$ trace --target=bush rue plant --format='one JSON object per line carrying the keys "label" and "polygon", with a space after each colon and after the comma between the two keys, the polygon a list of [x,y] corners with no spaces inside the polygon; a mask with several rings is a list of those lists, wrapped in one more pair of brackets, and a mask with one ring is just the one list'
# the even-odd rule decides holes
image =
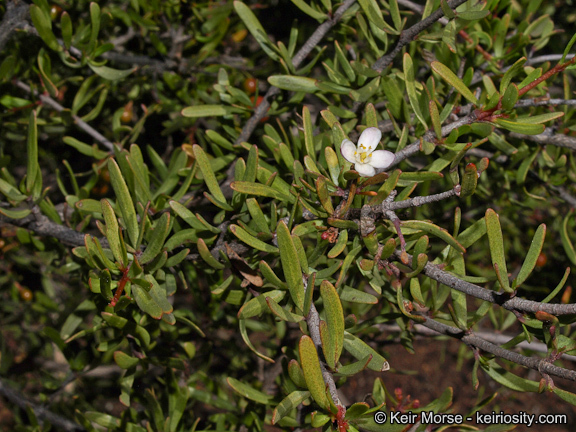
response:
{"label": "bush rue plant", "polygon": [[[442,0],[248,1],[85,1],[9,0],[0,6],[0,230],[0,396],[0,425],[7,430],[233,431],[318,430],[358,431],[509,430],[524,420],[499,418],[486,427],[474,413],[505,410],[495,390],[536,393],[571,411],[576,374],[569,355],[576,350],[576,303],[572,295],[576,193],[573,33],[574,14],[570,1]],[[442,388],[433,396],[389,388],[389,377],[402,371],[417,347],[449,337],[462,344],[458,360],[470,376],[477,401],[458,414],[450,407],[464,389]],[[455,374],[432,359],[437,374]],[[389,347],[400,342],[403,355],[390,355]],[[356,386],[362,376],[372,378],[366,389]],[[576,424],[566,413],[555,422]]]}

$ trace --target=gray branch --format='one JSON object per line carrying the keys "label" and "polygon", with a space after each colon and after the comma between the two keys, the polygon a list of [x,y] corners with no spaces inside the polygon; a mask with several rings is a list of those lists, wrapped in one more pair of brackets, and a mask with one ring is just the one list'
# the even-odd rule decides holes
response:
{"label": "gray branch", "polygon": [[481,338],[473,333],[465,332],[457,328],[446,325],[436,321],[430,318],[426,318],[426,320],[422,325],[448,336],[454,337],[469,345],[476,347],[484,351],[504,359],[537,371],[542,374],[546,374],[574,381],[576,381],[576,371],[563,368],[555,365],[547,359],[529,357],[503,348]]}
{"label": "gray branch", "polygon": [[[114,144],[78,116],[76,115],[71,115],[74,121],[79,128],[91,136],[97,141],[106,147],[111,153],[114,149]],[[59,112],[65,111],[65,108],[46,94],[41,94],[20,80],[15,81],[16,86],[39,98],[43,104]]]}
{"label": "gray branch", "polygon": [[[372,69],[373,69],[381,73],[383,71],[390,65],[397,55],[401,52],[402,48],[414,40],[416,36],[424,30],[432,25],[444,16],[444,11],[440,8],[426,18],[408,29],[401,32],[400,38],[397,44],[392,51],[379,59],[373,64]],[[452,10],[464,3],[467,0],[454,0],[447,3]]]}
{"label": "gray branch", "polygon": [[49,424],[58,428],[58,430],[69,431],[84,431],[85,429],[80,425],[56,414],[55,414],[44,407],[32,402],[26,398],[17,391],[6,385],[3,379],[0,378],[0,394],[19,407],[24,410],[30,407],[39,421],[46,420]]}
{"label": "gray branch", "polygon": [[561,134],[555,134],[551,128],[546,128],[544,132],[540,134],[536,135],[528,135],[512,132],[510,134],[511,137],[519,139],[532,141],[541,144],[548,144],[566,148],[573,150],[576,150],[576,138],[569,136]]}
{"label": "gray branch", "polygon": [[[517,297],[510,298],[510,295],[493,291],[463,280],[449,273],[442,270],[437,266],[428,262],[425,266],[423,273],[430,278],[447,286],[479,299],[501,306],[507,310],[514,312],[522,312],[535,313],[539,311],[546,312],[555,316],[576,314],[576,304],[553,304],[527,300]],[[399,260],[402,252],[396,249],[394,256]],[[408,254],[408,265],[412,265],[412,256]]]}
{"label": "gray branch", "polygon": [[6,44],[9,40],[15,30],[23,24],[26,23],[26,18],[28,14],[29,5],[23,1],[13,0],[6,3],[6,11],[0,25],[0,52],[2,52]]}
{"label": "gray branch", "polygon": [[[479,337],[489,342],[500,345],[506,344],[515,337],[514,335],[502,334],[498,334],[485,331],[475,331],[474,334]],[[514,346],[515,349],[532,351],[546,354],[550,351],[545,343],[533,341],[531,342],[524,340]],[[445,336],[444,334],[420,324],[415,324],[411,329],[411,331],[423,337]],[[399,333],[404,330],[395,324],[376,324],[372,326],[382,332],[395,333]],[[562,353],[561,358],[569,361],[576,362],[576,356]]]}

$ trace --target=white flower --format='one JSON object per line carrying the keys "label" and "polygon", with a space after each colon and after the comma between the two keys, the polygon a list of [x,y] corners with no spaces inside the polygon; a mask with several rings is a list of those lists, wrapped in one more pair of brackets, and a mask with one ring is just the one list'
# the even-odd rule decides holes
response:
{"label": "white flower", "polygon": [[377,171],[380,172],[392,165],[395,159],[395,155],[392,152],[384,150],[375,150],[379,143],[382,135],[381,131],[375,127],[369,127],[364,130],[360,136],[357,147],[348,139],[343,140],[341,146],[341,153],[345,159],[355,165],[355,169],[362,177],[371,177],[375,175]]}

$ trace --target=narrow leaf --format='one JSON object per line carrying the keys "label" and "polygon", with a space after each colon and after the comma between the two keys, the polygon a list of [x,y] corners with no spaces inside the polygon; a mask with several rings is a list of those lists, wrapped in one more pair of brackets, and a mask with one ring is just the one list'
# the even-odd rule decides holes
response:
{"label": "narrow leaf", "polygon": [[193,152],[199,167],[202,173],[205,182],[211,194],[218,200],[226,204],[226,199],[223,194],[221,190],[215,175],[213,171],[209,160],[204,151],[200,145],[195,144],[193,147]]}
{"label": "narrow leaf", "polygon": [[38,145],[37,122],[37,114],[35,110],[32,110],[29,116],[27,146],[27,165],[26,186],[26,190],[30,193],[35,185],[37,178],[42,178],[37,174],[39,170],[38,159]]}
{"label": "narrow leaf", "polygon": [[535,266],[542,249],[544,242],[546,234],[546,224],[541,224],[538,228],[535,233],[523,264],[521,268],[515,281],[515,288],[519,287],[529,276],[533,270]]}
{"label": "narrow leaf", "polygon": [[326,396],[325,387],[326,385],[323,379],[317,351],[313,341],[309,336],[304,335],[300,338],[299,347],[300,360],[305,380],[311,395],[319,406],[325,409],[329,409],[329,405]]}
{"label": "narrow leaf", "polygon": [[320,291],[324,304],[324,308],[326,315],[326,321],[328,328],[329,336],[332,341],[332,345],[334,348],[334,352],[324,354],[329,365],[333,370],[338,363],[343,347],[344,333],[344,316],[341,301],[335,288],[329,281],[323,280],[320,286]]}
{"label": "narrow leaf", "polygon": [[252,400],[261,404],[268,405],[271,401],[271,397],[262,392],[255,389],[251,386],[244,383],[232,377],[228,377],[226,381],[230,386],[236,392],[242,396]]}
{"label": "narrow leaf", "polygon": [[120,263],[121,267],[125,267],[126,263],[124,263],[122,250],[119,235],[119,227],[117,219],[113,209],[108,200],[104,199],[101,202],[101,208],[106,224],[106,237],[107,239],[115,259]]}
{"label": "narrow leaf", "polygon": [[507,273],[503,237],[498,215],[493,209],[487,209],[485,216],[485,220],[488,237],[492,263],[495,267],[497,274],[500,273],[501,277],[499,280],[502,285],[502,287],[506,292],[510,292],[514,291],[510,288]]}
{"label": "narrow leaf", "polygon": [[277,234],[278,245],[280,252],[280,256],[283,270],[290,292],[293,301],[300,310],[303,310],[304,304],[304,286],[302,278],[302,272],[296,249],[289,231],[284,221],[279,221],[276,232]]}
{"label": "narrow leaf", "polygon": [[293,409],[297,407],[305,400],[310,396],[310,391],[304,391],[296,390],[291,393],[279,403],[277,407],[274,409],[271,422],[273,426],[284,417],[290,413]]}
{"label": "narrow leaf", "polygon": [[274,50],[272,44],[268,38],[266,33],[263,27],[249,7],[240,1],[234,1],[234,7],[239,16],[248,30],[256,40],[264,51],[272,60],[277,61],[280,59]]}
{"label": "narrow leaf", "polygon": [[459,78],[446,66],[438,61],[434,61],[431,65],[432,69],[437,73],[447,82],[452,86],[464,97],[477,106],[479,105],[479,102],[472,92],[466,86],[463,81]]}
{"label": "narrow leaf", "polygon": [[415,114],[418,119],[426,129],[428,128],[427,124],[421,111],[415,85],[414,70],[413,62],[409,53],[405,53],[403,59],[403,67],[406,87],[406,91],[408,95],[409,101]]}
{"label": "narrow leaf", "polygon": [[360,339],[350,333],[346,332],[344,334],[344,348],[357,359],[361,360],[365,359],[367,355],[372,355],[372,359],[368,365],[369,369],[380,372],[389,370],[390,367],[388,362],[372,348]]}
{"label": "narrow leaf", "polygon": [[122,218],[132,245],[136,248],[138,239],[139,229],[137,218],[130,192],[123,177],[119,167],[115,160],[109,159],[107,164],[111,182],[117,198],[117,207],[119,207]]}

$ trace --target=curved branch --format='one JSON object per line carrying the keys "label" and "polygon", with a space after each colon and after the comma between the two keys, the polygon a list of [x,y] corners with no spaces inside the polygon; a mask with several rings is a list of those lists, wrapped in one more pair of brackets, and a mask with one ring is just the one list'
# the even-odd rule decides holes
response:
{"label": "curved branch", "polygon": [[546,359],[530,357],[508,350],[485,340],[473,333],[464,332],[458,328],[452,327],[429,318],[425,316],[426,320],[422,325],[445,335],[457,338],[467,344],[504,359],[537,371],[543,374],[547,374],[574,381],[576,381],[576,371],[556,366]]}
{"label": "curved branch", "polygon": [[[477,331],[473,334],[489,342],[496,344],[506,344],[515,337],[514,335],[493,333],[486,331]],[[516,349],[527,350],[546,354],[549,350],[545,343],[533,341],[529,342],[525,340],[513,346]],[[444,334],[421,324],[416,324],[412,327],[411,331],[423,337],[428,337],[443,336]],[[371,326],[382,332],[393,333],[399,333],[405,330],[396,324],[375,324]],[[576,362],[576,356],[567,354],[562,354],[560,358],[573,362]]]}
{"label": "curved branch", "polygon": [[[114,144],[78,116],[73,114],[72,114],[75,124],[82,130],[91,136],[97,141],[107,148],[111,153],[114,149]],[[40,99],[42,103],[59,112],[65,111],[65,108],[46,94],[41,94],[20,80],[17,79],[14,81],[16,86],[24,90],[30,94],[34,95]]]}
{"label": "curved branch", "polygon": [[514,138],[532,141],[541,144],[548,144],[566,148],[573,150],[576,150],[576,138],[562,134],[554,134],[552,128],[546,128],[544,132],[540,134],[536,135],[527,135],[514,132],[510,132],[510,136]]}
{"label": "curved branch", "polygon": [[[444,17],[444,11],[440,8],[426,18],[408,29],[401,32],[400,38],[397,44],[392,51],[379,59],[373,64],[372,69],[380,73],[384,70],[391,64],[395,57],[399,54],[403,47],[412,42],[417,35],[424,30],[432,25],[437,21]],[[455,0],[448,2],[448,6],[452,9],[454,9],[467,1],[465,0]]]}
{"label": "curved branch", "polygon": [[[423,274],[440,283],[474,297],[500,306],[510,311],[535,313],[539,311],[546,312],[555,316],[576,314],[576,304],[553,304],[538,302],[517,297],[511,298],[507,293],[498,293],[463,280],[449,273],[442,270],[437,266],[429,262],[424,266]],[[398,259],[400,258],[402,251],[396,250],[393,255]],[[412,265],[412,255],[406,254],[408,257],[408,265]]]}
{"label": "curved branch", "polygon": [[67,431],[85,431],[85,428],[78,424],[65,418],[53,413],[45,408],[32,402],[15,390],[7,386],[4,381],[0,377],[0,394],[19,407],[24,410],[30,407],[39,421],[45,420],[60,430]]}

